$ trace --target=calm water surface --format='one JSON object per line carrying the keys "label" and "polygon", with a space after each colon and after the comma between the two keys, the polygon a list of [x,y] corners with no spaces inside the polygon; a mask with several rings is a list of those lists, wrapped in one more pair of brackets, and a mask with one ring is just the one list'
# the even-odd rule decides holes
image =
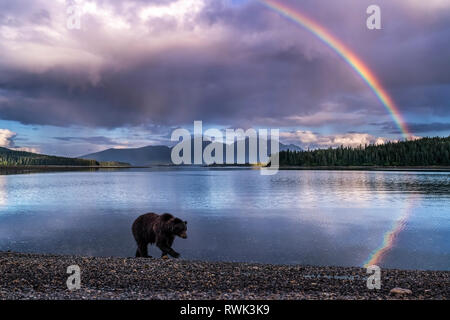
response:
{"label": "calm water surface", "polygon": [[[177,239],[173,247],[182,254],[182,258],[216,261],[245,261],[282,264],[361,266],[368,262],[391,268],[450,270],[450,173],[338,171],[280,171],[276,176],[261,176],[257,170],[194,169],[132,169],[116,171],[43,173],[18,175],[0,175],[0,250],[47,253],[105,256],[133,256],[135,247],[130,228],[135,218],[145,212],[169,212],[188,221],[188,240]],[[152,246],[149,253],[159,257],[160,250]]]}

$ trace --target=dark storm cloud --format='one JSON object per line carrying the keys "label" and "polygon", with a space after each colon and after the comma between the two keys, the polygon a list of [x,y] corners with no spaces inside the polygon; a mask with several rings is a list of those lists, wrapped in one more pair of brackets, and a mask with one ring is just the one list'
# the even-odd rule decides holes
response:
{"label": "dark storm cloud", "polygon": [[54,139],[63,141],[82,142],[87,142],[92,144],[107,145],[118,145],[120,144],[111,139],[107,137],[103,136],[93,136],[91,137],[54,137]]}
{"label": "dark storm cloud", "polygon": [[[412,123],[408,124],[409,130],[417,134],[424,134],[433,133],[446,132],[450,131],[450,122],[434,122],[430,123]],[[387,123],[373,124],[374,125],[379,126],[384,130],[396,134],[400,133],[400,132],[394,123],[388,122]]]}
{"label": "dark storm cloud", "polygon": [[[127,2],[97,1],[98,8],[108,8],[132,28],[128,32],[104,27],[107,21],[103,17],[85,16],[82,31],[67,31],[58,16],[64,7],[53,8],[50,2],[37,2],[21,11],[27,2],[19,1],[1,5],[0,23],[4,26],[17,26],[19,40],[27,44],[30,51],[36,50],[36,56],[12,56],[9,40],[1,38],[0,49],[4,48],[4,59],[0,60],[0,118],[29,124],[65,126],[74,125],[111,128],[149,124],[168,126],[182,125],[197,120],[226,125],[248,125],[277,124],[321,126],[345,121],[360,126],[387,113],[363,82],[337,55],[300,27],[254,1],[242,6],[230,6],[221,1],[206,1],[200,11],[190,10],[188,18],[180,20],[175,16],[154,16],[145,21],[139,20],[139,14],[147,3],[166,5],[177,1],[134,1]],[[368,31],[365,27],[365,9],[372,1],[307,1],[291,3],[323,23],[368,62],[393,96],[402,112],[430,113],[449,116],[450,56],[450,10],[442,10],[411,1],[378,1],[383,13],[383,31]],[[36,33],[35,24],[52,27],[64,40],[57,40],[51,32]],[[426,7],[433,14],[421,15]]]}
{"label": "dark storm cloud", "polygon": [[[294,48],[272,49],[243,56],[236,50],[224,48],[225,53],[235,59],[224,58],[207,52],[172,51],[140,61],[137,65],[120,71],[103,70],[101,75],[102,81],[97,84],[89,84],[89,74],[62,70],[53,70],[40,74],[14,73],[10,76],[5,72],[6,81],[0,82],[1,88],[7,91],[12,98],[0,105],[3,119],[16,120],[29,124],[49,124],[62,126],[73,123],[90,126],[117,127],[125,125],[136,125],[153,122],[169,125],[189,123],[197,119],[208,120],[225,123],[256,116],[273,117],[286,117],[299,110],[301,104],[307,109],[314,109],[315,104],[321,100],[321,89],[327,89],[330,95],[339,95],[339,88],[345,91],[345,82],[333,77],[324,82],[323,77],[327,75],[327,68],[333,68],[324,61],[307,59]],[[334,68],[336,72],[346,74],[344,68]],[[306,79],[301,76],[305,73],[311,75]],[[298,85],[306,90],[298,90]],[[277,106],[283,104],[282,110]]]}

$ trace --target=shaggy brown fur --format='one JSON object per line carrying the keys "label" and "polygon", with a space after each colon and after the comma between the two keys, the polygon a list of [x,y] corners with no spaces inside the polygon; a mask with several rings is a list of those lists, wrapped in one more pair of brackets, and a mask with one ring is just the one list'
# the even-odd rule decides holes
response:
{"label": "shaggy brown fur", "polygon": [[136,257],[149,257],[148,252],[148,244],[155,244],[162,252],[162,256],[166,256],[168,254],[175,258],[177,258],[181,255],[171,248],[176,235],[185,239],[187,238],[186,230],[187,232],[187,222],[175,217],[169,213],[165,213],[161,215],[154,213],[148,213],[138,217],[134,222],[132,226],[132,232],[138,246],[136,253]]}

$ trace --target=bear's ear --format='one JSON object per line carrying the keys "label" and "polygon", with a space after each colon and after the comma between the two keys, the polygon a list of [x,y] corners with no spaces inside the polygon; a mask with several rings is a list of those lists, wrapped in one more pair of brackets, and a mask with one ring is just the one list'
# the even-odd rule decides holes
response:
{"label": "bear's ear", "polygon": [[161,215],[161,217],[162,221],[166,222],[174,219],[174,218],[171,214],[167,213],[165,213]]}
{"label": "bear's ear", "polygon": [[187,221],[184,221],[184,224],[187,225]]}

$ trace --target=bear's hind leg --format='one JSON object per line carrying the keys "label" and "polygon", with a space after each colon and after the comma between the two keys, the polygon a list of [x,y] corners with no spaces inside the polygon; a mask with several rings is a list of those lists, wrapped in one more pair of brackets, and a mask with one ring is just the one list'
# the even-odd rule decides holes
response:
{"label": "bear's hind leg", "polygon": [[140,255],[138,256],[143,257],[152,257],[148,255],[148,244],[146,243],[140,243],[137,250],[136,255],[139,253]]}

